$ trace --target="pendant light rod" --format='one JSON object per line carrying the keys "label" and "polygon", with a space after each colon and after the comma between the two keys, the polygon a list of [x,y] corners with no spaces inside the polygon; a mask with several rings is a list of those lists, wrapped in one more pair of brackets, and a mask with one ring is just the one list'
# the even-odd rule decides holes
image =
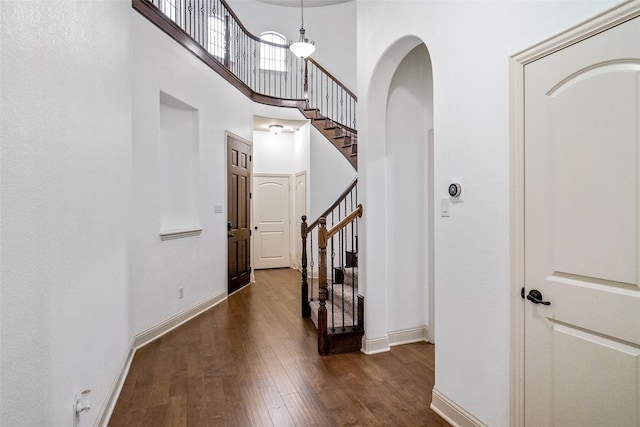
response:
{"label": "pendant light rod", "polygon": [[295,43],[290,43],[290,49],[296,56],[304,59],[311,55],[315,50],[314,41],[309,42],[309,40],[305,37],[304,20],[304,11],[303,0],[300,0],[301,6],[301,26],[299,31],[300,35],[299,41]]}

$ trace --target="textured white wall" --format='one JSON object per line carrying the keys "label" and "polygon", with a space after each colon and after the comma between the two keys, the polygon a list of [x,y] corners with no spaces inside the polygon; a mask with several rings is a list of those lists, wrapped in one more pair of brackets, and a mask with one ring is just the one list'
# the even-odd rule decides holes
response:
{"label": "textured white wall", "polygon": [[[226,130],[248,140],[252,139],[253,105],[246,97],[132,9],[131,16],[132,87],[133,165],[133,226],[131,231],[132,269],[131,308],[134,334],[138,334],[207,299],[227,291],[226,276],[227,242],[226,231]],[[159,96],[162,91],[198,110],[199,122],[199,163],[200,222],[203,230],[200,236],[167,241],[160,241],[160,200],[158,152],[159,124]],[[223,213],[214,213],[215,204],[223,204]],[[178,299],[178,287],[184,287],[184,299]]]}
{"label": "textured white wall", "polygon": [[4,1],[0,3],[1,53],[0,141],[1,149],[0,197],[1,263],[0,337],[2,350],[0,368],[0,426],[71,426],[73,398],[84,389],[92,389],[93,410],[81,415],[79,426],[92,425],[128,351],[130,334],[128,293],[131,166],[131,139],[129,27],[130,2],[110,1],[75,2],[67,1],[46,2]]}
{"label": "textured white wall", "polygon": [[[316,43],[316,50],[312,56],[317,61],[347,87],[355,93],[356,87],[356,17],[357,1],[352,1],[345,3],[329,6],[313,7],[304,7],[304,27],[308,38]],[[273,5],[254,0],[231,0],[227,2],[248,30],[257,36],[266,31],[275,31],[283,35],[290,41],[297,41],[299,37],[300,19],[300,8],[298,3],[295,7]]]}
{"label": "textured white wall", "polygon": [[253,135],[254,149],[254,173],[285,174],[292,174],[298,171],[296,168],[297,158],[295,139],[296,134],[292,133],[282,133],[276,136],[270,132],[260,131],[254,131]]}
{"label": "textured white wall", "polygon": [[427,134],[433,125],[433,107],[431,66],[428,52],[424,45],[420,45],[407,54],[394,74],[388,94],[386,117],[386,155],[387,169],[386,192],[388,196],[387,215],[391,218],[402,219],[388,223],[386,239],[388,252],[387,263],[387,332],[396,332],[426,326],[428,322],[428,242],[430,237],[428,233],[428,222],[433,213],[428,211],[429,202],[427,198],[429,162]]}
{"label": "textured white wall", "polygon": [[385,105],[392,74],[404,56],[419,43],[424,42],[431,56],[434,82],[435,174],[435,199],[444,196],[450,178],[463,176],[465,180],[465,203],[452,206],[450,218],[435,217],[436,388],[489,426],[505,426],[509,424],[509,172],[509,94],[508,61],[509,56],[612,6],[615,2],[538,1],[499,2],[471,1],[448,2],[381,1],[358,1],[358,122],[360,143],[359,152],[361,197],[365,207],[362,281],[367,303],[367,340],[385,342],[387,323],[372,313],[386,312],[387,269],[384,261],[388,255],[385,238],[389,226],[404,219],[386,209],[390,196],[383,189],[393,170],[386,157]]}
{"label": "textured white wall", "polygon": [[347,159],[330,143],[326,139],[318,130],[310,125],[310,157],[311,161],[310,170],[310,180],[308,176],[307,188],[311,195],[309,217],[311,221],[317,219],[338,197],[353,181],[357,174]]}

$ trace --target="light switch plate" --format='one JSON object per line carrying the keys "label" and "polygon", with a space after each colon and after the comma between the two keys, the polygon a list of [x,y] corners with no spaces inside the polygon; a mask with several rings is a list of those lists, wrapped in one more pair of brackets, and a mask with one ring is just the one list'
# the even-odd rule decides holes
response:
{"label": "light switch plate", "polygon": [[215,204],[214,207],[214,212],[217,213],[221,213],[223,212],[223,208],[222,204]]}
{"label": "light switch plate", "polygon": [[450,217],[450,208],[451,206],[449,197],[444,197],[442,198],[441,199],[441,212],[440,210],[441,217]]}

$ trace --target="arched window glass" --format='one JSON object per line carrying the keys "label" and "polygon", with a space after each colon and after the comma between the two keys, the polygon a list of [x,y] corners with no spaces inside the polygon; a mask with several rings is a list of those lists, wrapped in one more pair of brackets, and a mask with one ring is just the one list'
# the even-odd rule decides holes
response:
{"label": "arched window glass", "polygon": [[[260,39],[268,43],[261,43],[260,52],[260,69],[279,71],[286,71],[286,38],[281,34],[271,31],[261,33]],[[273,43],[282,46],[276,46],[270,43]]]}
{"label": "arched window glass", "polygon": [[208,18],[208,37],[207,50],[213,55],[220,59],[225,58],[225,21],[220,15],[210,15]]}
{"label": "arched window glass", "polygon": [[163,0],[160,4],[160,8],[164,14],[168,17],[173,21],[176,22],[176,17],[178,14],[178,2],[175,0]]}

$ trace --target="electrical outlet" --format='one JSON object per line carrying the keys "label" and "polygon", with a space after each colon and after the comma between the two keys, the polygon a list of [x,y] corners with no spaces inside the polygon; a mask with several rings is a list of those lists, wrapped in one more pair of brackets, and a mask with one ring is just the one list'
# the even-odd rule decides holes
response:
{"label": "electrical outlet", "polygon": [[183,287],[179,287],[179,299],[182,299],[184,296],[184,289]]}

